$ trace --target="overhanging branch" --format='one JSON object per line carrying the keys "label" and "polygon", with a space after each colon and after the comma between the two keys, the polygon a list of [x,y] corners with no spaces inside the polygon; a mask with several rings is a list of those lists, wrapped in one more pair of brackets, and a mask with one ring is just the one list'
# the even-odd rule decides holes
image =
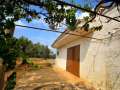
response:
{"label": "overhanging branch", "polygon": [[[67,5],[78,9],[83,10],[87,12],[91,13],[104,17],[115,21],[120,22],[120,20],[118,20],[114,18],[104,15],[94,11],[90,10],[88,10],[79,6],[69,3],[59,0],[52,0],[55,1],[59,4],[66,5]],[[30,0],[22,0],[25,2],[29,4],[35,5],[36,6],[44,7],[47,6],[43,3],[45,2],[41,2],[37,0],[36,1]]]}
{"label": "overhanging branch", "polygon": [[61,4],[67,5],[78,9],[83,10],[87,12],[91,13],[102,16],[103,17],[108,18],[115,21],[120,22],[120,20],[118,20],[114,18],[101,14],[91,10],[88,10],[84,8],[80,7],[76,5],[71,4],[63,1],[57,0],[53,0]]}

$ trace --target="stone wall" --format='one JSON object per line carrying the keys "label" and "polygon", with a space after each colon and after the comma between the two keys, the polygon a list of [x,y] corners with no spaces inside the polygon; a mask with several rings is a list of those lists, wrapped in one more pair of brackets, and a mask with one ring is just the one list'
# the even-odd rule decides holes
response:
{"label": "stone wall", "polygon": [[113,35],[109,41],[106,48],[107,48],[105,52],[106,64],[106,68],[107,74],[106,72],[107,76],[107,84],[106,82],[107,86],[107,90],[120,90],[120,31],[118,32],[117,32],[114,34]]}
{"label": "stone wall", "polygon": [[[103,57],[102,59],[104,60],[106,73],[106,90],[120,90],[120,23],[113,20],[110,20],[110,21],[107,19],[103,17],[98,16],[98,17],[97,21],[99,22],[92,25],[98,25],[96,24],[100,25],[100,22],[103,26],[102,30],[94,33],[93,37],[99,38],[103,39],[102,40],[103,45],[101,45],[101,51],[103,52],[99,53],[101,55],[100,58]],[[116,8],[115,6],[114,8],[113,8],[109,11],[106,13],[104,13],[108,16],[114,17],[119,15],[119,13]],[[98,58],[97,60],[99,60]]]}

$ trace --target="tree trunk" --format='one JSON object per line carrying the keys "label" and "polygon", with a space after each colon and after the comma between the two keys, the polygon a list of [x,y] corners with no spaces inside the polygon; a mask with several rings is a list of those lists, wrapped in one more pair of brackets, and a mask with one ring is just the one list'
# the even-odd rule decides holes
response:
{"label": "tree trunk", "polygon": [[5,69],[2,63],[3,61],[0,57],[0,90],[4,90],[4,86],[5,82],[4,80],[5,74]]}

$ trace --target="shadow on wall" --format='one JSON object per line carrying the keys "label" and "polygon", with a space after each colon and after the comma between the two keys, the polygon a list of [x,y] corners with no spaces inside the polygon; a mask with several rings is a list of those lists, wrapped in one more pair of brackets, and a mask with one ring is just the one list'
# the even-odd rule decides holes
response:
{"label": "shadow on wall", "polygon": [[[82,46],[80,46],[80,62],[83,62],[84,61],[86,56],[88,52],[88,50],[90,46],[92,38],[87,38],[83,39],[83,41],[84,42]],[[92,33],[88,35],[90,36],[88,37],[92,37],[93,35],[93,33]]]}

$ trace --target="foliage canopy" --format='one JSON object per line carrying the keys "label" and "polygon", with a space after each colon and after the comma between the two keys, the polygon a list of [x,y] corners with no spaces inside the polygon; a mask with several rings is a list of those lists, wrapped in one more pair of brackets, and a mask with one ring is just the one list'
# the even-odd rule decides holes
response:
{"label": "foliage canopy", "polygon": [[[74,7],[66,5],[62,2],[59,1],[61,0],[0,0],[0,30],[4,30],[6,28],[11,28],[15,26],[14,23],[16,21],[17,21],[22,18],[25,18],[28,22],[32,21],[33,18],[41,18],[43,17],[47,24],[48,23],[50,27],[50,28],[55,29],[59,26],[61,22],[65,21],[69,29],[70,26],[70,29],[75,29],[76,21],[75,13],[76,13],[78,9]],[[69,3],[75,4],[78,6],[79,6],[88,10],[90,10],[94,8],[94,11],[97,12],[98,8],[101,6],[105,8],[108,8],[111,7],[114,3],[117,7],[118,5],[118,11],[119,9],[120,1],[118,0],[98,0],[100,1],[92,0],[87,0],[83,1],[84,3],[79,4],[81,3],[76,4],[76,3],[75,0],[68,0]],[[91,13],[89,14],[93,16],[91,17],[95,17],[96,15],[95,13]],[[83,10],[79,10],[82,12],[83,12]],[[83,4],[85,5],[82,5]]]}

